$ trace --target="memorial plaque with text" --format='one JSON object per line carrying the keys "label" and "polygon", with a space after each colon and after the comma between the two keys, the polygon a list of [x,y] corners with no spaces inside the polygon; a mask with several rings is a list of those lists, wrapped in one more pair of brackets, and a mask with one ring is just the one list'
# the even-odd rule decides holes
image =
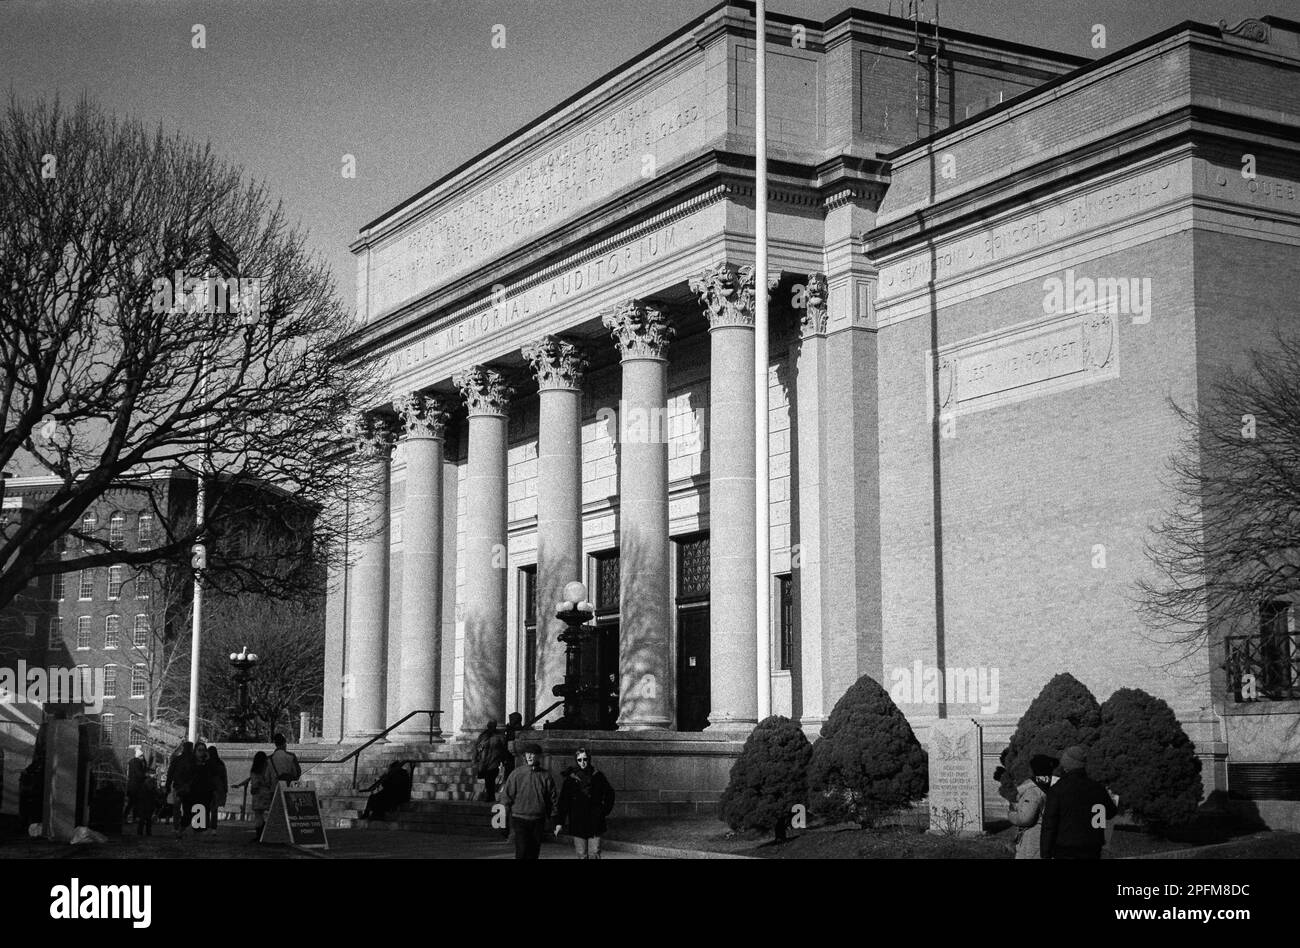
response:
{"label": "memorial plaque with text", "polygon": [[939,720],[932,726],[928,751],[930,832],[954,835],[973,835],[983,832],[984,812],[982,781],[982,728],[973,719]]}

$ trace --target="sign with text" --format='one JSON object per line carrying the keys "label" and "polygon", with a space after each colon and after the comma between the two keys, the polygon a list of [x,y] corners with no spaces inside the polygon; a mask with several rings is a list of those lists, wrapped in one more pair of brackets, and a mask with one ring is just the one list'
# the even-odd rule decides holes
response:
{"label": "sign with text", "polygon": [[328,843],[315,789],[288,789],[282,784],[278,784],[265,827],[260,839],[261,843],[285,843],[304,848],[329,849]]}

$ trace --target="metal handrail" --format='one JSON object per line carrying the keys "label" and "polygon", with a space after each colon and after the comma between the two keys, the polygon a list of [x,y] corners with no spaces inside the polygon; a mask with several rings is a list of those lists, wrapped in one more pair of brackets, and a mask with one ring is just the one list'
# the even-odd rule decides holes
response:
{"label": "metal handrail", "polygon": [[523,729],[530,729],[534,723],[544,717],[557,707],[565,704],[565,699],[561,698],[548,707],[544,710],[534,715],[527,721],[523,724]]}
{"label": "metal handrail", "polygon": [[322,764],[335,764],[344,763],[351,759],[354,763],[352,785],[353,789],[357,789],[360,754],[371,745],[383,739],[394,730],[416,715],[423,714],[430,714],[429,731],[429,743],[432,743],[436,716],[442,714],[441,710],[432,710],[423,709],[410,712],[394,723],[390,725],[382,731],[338,760],[318,762]]}

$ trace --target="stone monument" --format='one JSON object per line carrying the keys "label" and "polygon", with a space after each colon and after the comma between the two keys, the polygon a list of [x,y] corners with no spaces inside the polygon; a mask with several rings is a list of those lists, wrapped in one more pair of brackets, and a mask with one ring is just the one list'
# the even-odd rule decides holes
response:
{"label": "stone monument", "polygon": [[971,718],[938,720],[932,726],[928,752],[929,780],[930,832],[951,835],[974,835],[984,832],[984,802],[982,782],[982,728]]}

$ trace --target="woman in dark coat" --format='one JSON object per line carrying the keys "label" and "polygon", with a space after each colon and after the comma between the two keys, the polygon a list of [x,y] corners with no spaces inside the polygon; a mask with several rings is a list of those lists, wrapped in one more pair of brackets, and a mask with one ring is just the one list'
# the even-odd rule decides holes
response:
{"label": "woman in dark coat", "polygon": [[184,826],[188,824],[190,817],[185,810],[184,799],[189,792],[195,764],[194,744],[186,740],[180,745],[170,761],[164,787],[167,802],[172,809],[177,838],[181,835]]}
{"label": "woman in dark coat", "polygon": [[575,754],[575,766],[566,770],[558,801],[556,832],[557,836],[566,822],[574,842],[577,855],[581,858],[600,858],[600,838],[606,830],[606,818],[614,806],[615,794],[605,775],[596,769],[587,748],[579,747]]}
{"label": "woman in dark coat", "polygon": [[176,834],[179,839],[187,825],[192,825],[199,808],[203,810],[203,822],[195,829],[206,828],[211,818],[208,812],[211,804],[213,789],[213,775],[210,766],[208,750],[205,744],[200,743],[195,747],[194,760],[191,768],[188,790],[180,790],[183,813],[183,821],[177,824]]}

